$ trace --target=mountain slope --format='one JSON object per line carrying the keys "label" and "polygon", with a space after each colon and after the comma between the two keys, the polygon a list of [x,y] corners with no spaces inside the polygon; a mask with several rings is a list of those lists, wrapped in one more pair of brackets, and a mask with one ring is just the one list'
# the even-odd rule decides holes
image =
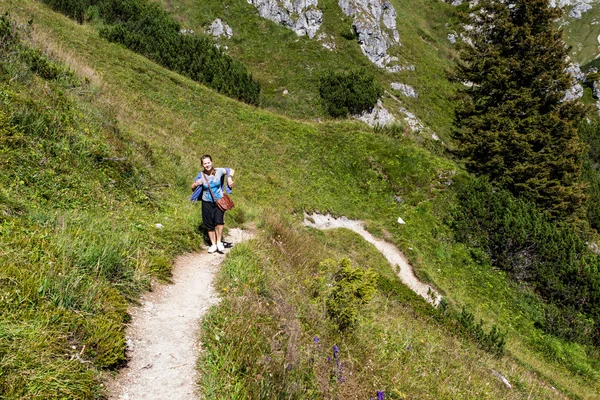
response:
{"label": "mountain slope", "polygon": [[[538,304],[534,296],[513,287],[502,273],[494,272],[477,253],[455,243],[443,222],[454,196],[447,183],[455,173],[468,180],[456,165],[407,139],[396,138],[351,121],[301,122],[230,100],[100,38],[92,25],[78,25],[35,1],[8,0],[2,4],[24,22],[33,16],[36,42],[56,49],[57,55],[95,83],[88,90],[61,89],[67,98],[91,115],[113,114],[116,127],[126,135],[121,141],[110,137],[111,127],[90,133],[115,147],[100,158],[114,158],[115,177],[93,177],[101,194],[110,187],[110,179],[132,177],[143,181],[137,186],[134,180],[108,201],[81,198],[83,191],[70,193],[71,213],[62,204],[42,203],[42,210],[28,209],[1,222],[4,229],[12,224],[28,224],[22,229],[9,230],[7,246],[22,254],[46,250],[37,239],[27,248],[27,230],[55,245],[66,242],[78,249],[98,249],[89,253],[90,263],[64,262],[65,271],[97,281],[115,295],[119,313],[111,319],[114,342],[110,353],[123,356],[123,298],[136,295],[151,277],[164,277],[173,254],[198,248],[201,238],[193,233],[199,212],[187,202],[190,181],[199,168],[199,156],[212,153],[216,164],[234,167],[238,175],[235,197],[238,207],[228,215],[228,225],[254,221],[266,231],[258,242],[236,249],[223,273],[226,300],[205,324],[215,342],[228,342],[246,331],[241,328],[257,328],[244,338],[249,347],[236,346],[251,355],[241,361],[211,342],[210,355],[237,370],[276,374],[272,380],[249,377],[257,386],[238,384],[239,398],[266,383],[262,396],[272,396],[284,381],[292,386],[307,381],[315,398],[352,393],[363,398],[383,389],[392,398],[416,397],[457,398],[527,398],[532,394],[539,398],[597,398],[598,388],[593,361],[580,346],[550,342],[565,352],[563,360],[546,357],[531,344],[531,337],[546,337],[533,326]],[[40,365],[27,360],[30,375],[49,374],[34,387],[21,384],[16,375],[22,366],[1,351],[3,363],[2,388],[12,398],[96,398],[100,396],[99,376],[112,364],[80,363],[73,350],[84,360],[92,360],[92,349],[69,341],[70,325],[54,324],[50,313],[40,322],[36,307],[41,304],[68,313],[45,292],[17,276],[2,280],[19,283],[5,292],[13,295],[27,286],[30,291],[21,314],[5,308],[10,324],[4,321],[0,344],[5,350],[8,337],[13,338],[11,351],[27,349],[41,333],[58,340]],[[455,307],[467,306],[489,326],[495,323],[508,333],[507,355],[498,359],[480,349],[473,340],[461,334],[393,279],[393,270],[370,248],[348,232],[317,233],[298,227],[304,211],[319,210],[366,221],[370,231],[405,249],[417,273],[433,282]],[[374,302],[367,306],[356,331],[346,336],[336,333],[319,307],[312,307],[305,296],[321,260],[346,256],[354,265],[369,266],[382,276]],[[121,280],[102,275],[89,266],[111,265],[101,255],[109,252],[110,242],[94,241],[94,231],[108,230],[105,236],[129,238],[114,258],[129,260],[136,288],[128,290]],[[2,252],[3,278],[11,261],[13,272],[29,264],[42,280],[54,272],[38,259],[23,259]],[[326,360],[334,343],[342,349],[348,386],[330,382],[332,367]],[[23,198],[25,204],[39,202],[37,187],[28,184],[24,188],[9,186],[3,204]],[[203,387],[215,378],[213,398],[223,398],[222,389],[242,378],[221,374],[216,362]],[[75,392],[61,384],[78,376],[58,369],[53,362],[78,367],[87,378]],[[311,346],[314,334],[323,344],[318,353],[322,364],[309,366],[310,354],[291,350]],[[60,188],[60,178],[79,175],[72,159],[55,162],[69,167],[46,179]],[[110,317],[101,310],[70,313],[73,323],[83,324],[91,316]],[[132,170],[119,170],[120,149],[129,147],[127,155],[138,163]],[[508,376],[515,388],[510,391],[492,374],[491,369]],[[71,255],[67,252],[47,251],[47,261],[55,263]],[[281,358],[282,348],[299,357],[287,375],[287,358]],[[46,102],[43,80],[32,87],[36,97]],[[577,374],[569,362],[578,353],[577,365],[590,370]],[[3,90],[26,91],[4,78]],[[83,337],[101,333],[89,321]],[[104,167],[90,162],[83,171],[102,171]],[[15,334],[22,325],[29,326],[29,336]],[[31,164],[31,176],[48,168]],[[255,317],[264,318],[265,331],[258,329]],[[234,330],[219,336],[219,329],[229,326]],[[16,154],[27,154],[28,147],[13,149]],[[398,215],[409,222],[403,227],[396,222]],[[154,228],[154,222],[164,224],[164,230]],[[268,342],[276,333],[281,342]],[[216,382],[219,375],[229,381]],[[62,237],[61,225],[69,234]]]}

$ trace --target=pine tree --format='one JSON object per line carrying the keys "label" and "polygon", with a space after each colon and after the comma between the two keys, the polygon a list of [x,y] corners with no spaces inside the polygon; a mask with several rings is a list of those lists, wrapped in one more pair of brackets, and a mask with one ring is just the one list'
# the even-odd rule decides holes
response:
{"label": "pine tree", "polygon": [[517,196],[533,201],[556,217],[580,215],[583,209],[585,197],[581,176],[581,162],[584,146],[580,143],[577,132],[578,123],[585,113],[585,107],[578,101],[564,101],[564,95],[573,83],[572,78],[565,70],[568,64],[568,49],[562,38],[562,33],[553,24],[562,12],[558,9],[549,7],[548,0],[482,0],[469,16],[471,29],[467,32],[469,39],[461,45],[461,60],[457,68],[456,77],[470,86],[462,91],[463,96],[456,110],[454,137],[457,141],[457,153],[465,160],[467,168],[475,173],[487,175],[493,184],[507,189]]}

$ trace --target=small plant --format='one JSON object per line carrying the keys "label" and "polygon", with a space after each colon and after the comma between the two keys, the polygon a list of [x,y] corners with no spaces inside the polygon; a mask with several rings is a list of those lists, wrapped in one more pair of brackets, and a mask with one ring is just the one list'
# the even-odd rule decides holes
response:
{"label": "small plant", "polygon": [[320,79],[319,92],[328,113],[334,117],[344,117],[350,114],[359,114],[363,112],[372,110],[383,93],[383,88],[375,81],[374,76],[364,69],[358,69],[347,72],[340,72],[330,71]]}
{"label": "small plant", "polygon": [[486,333],[483,328],[483,322],[480,318],[479,322],[475,322],[475,318],[473,314],[464,307],[461,312],[455,317],[466,334],[471,337],[484,349],[496,355],[502,355],[504,351],[506,335],[499,330],[495,325]]}
{"label": "small plant", "polygon": [[[360,307],[370,301],[375,292],[376,275],[372,270],[352,267],[348,259],[342,259],[339,263],[339,270],[334,276],[334,282],[326,302],[327,311],[329,316],[337,325],[340,331],[344,331],[353,327],[357,321]],[[332,262],[330,259],[324,262]]]}

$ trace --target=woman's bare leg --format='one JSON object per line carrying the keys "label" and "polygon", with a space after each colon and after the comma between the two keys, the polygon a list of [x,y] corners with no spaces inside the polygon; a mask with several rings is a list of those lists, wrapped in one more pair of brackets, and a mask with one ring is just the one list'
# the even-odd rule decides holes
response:
{"label": "woman's bare leg", "polygon": [[215,229],[216,237],[216,242],[214,243],[218,243],[222,241],[222,237],[224,228],[224,225],[220,224],[221,225],[216,225]]}
{"label": "woman's bare leg", "polygon": [[[208,231],[208,235],[212,246],[217,244],[217,236],[215,230],[211,230],[213,231]],[[218,229],[218,224],[217,227],[216,229]],[[221,231],[222,233],[222,228]]]}

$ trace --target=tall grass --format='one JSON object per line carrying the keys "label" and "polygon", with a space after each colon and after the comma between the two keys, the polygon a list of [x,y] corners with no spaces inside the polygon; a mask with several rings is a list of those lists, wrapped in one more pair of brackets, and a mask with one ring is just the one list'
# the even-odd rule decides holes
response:
{"label": "tall grass", "polygon": [[[348,122],[302,123],[230,100],[101,39],[90,26],[80,26],[30,0],[6,0],[6,4],[24,20],[34,16],[34,28],[43,31],[45,39],[73,52],[79,63],[97,71],[101,87],[93,90],[61,89],[72,103],[74,120],[82,125],[70,137],[80,147],[49,146],[45,149],[97,149],[82,156],[72,151],[58,152],[66,160],[82,158],[79,163],[42,164],[46,153],[35,156],[30,169],[24,168],[1,185],[3,229],[19,240],[0,247],[3,260],[38,266],[48,261],[75,269],[71,255],[82,258],[86,272],[124,297],[135,296],[153,276],[167,275],[172,254],[197,247],[201,238],[192,232],[199,222],[196,209],[187,203],[190,180],[198,172],[200,155],[211,152],[216,164],[236,168],[236,208],[226,223],[253,220],[266,235],[252,245],[238,247],[227,280],[218,284],[221,294],[235,292],[210,314],[205,335],[210,362],[218,373],[206,375],[204,388],[216,398],[226,393],[272,393],[282,387],[294,394],[305,388],[309,394],[369,398],[384,389],[386,396],[455,398],[516,397],[528,392],[537,398],[596,397],[598,384],[572,372],[559,361],[546,357],[529,339],[539,332],[532,323],[540,315],[539,302],[533,293],[511,286],[503,273],[495,271],[483,255],[456,242],[443,220],[455,202],[451,188],[458,167],[404,138]],[[465,306],[488,327],[496,324],[507,333],[507,354],[502,359],[480,349],[476,343],[438,322],[428,305],[397,282],[394,272],[375,251],[352,233],[305,231],[297,225],[304,210],[327,212],[365,220],[370,231],[402,248],[420,277],[434,282],[455,309]],[[352,337],[341,337],[319,305],[307,298],[315,272],[326,278],[330,271],[315,270],[324,258],[349,258],[354,266],[373,268],[379,275],[377,297],[360,313],[359,324]],[[103,277],[103,270],[83,256],[87,242],[96,249],[89,253],[103,258],[102,245],[128,259],[112,265],[132,280],[121,286]],[[50,110],[45,81],[36,78],[30,90],[20,76],[1,92],[3,97],[16,93],[44,102],[38,110]],[[78,341],[71,350],[68,338],[52,348],[42,364],[69,353],[67,360],[96,378],[99,371],[89,363],[82,363],[70,352],[84,348]],[[63,374],[68,385],[81,387],[79,398],[99,396],[98,382]],[[502,372],[517,389],[509,393],[490,371]],[[42,197],[30,184],[32,174],[43,174]],[[342,375],[349,385],[339,385],[339,368],[333,357],[333,345],[338,346]],[[7,329],[11,332],[29,320],[19,314],[9,314],[15,323]],[[283,216],[283,222],[261,216],[263,207]],[[49,398],[60,397],[50,384],[38,390]],[[30,151],[37,155],[36,146],[23,146],[14,165]],[[70,239],[90,236],[83,244],[69,249]],[[11,373],[9,384],[22,390],[21,380]],[[21,305],[16,286],[5,291]],[[55,191],[61,194],[59,207],[52,208]],[[86,179],[64,177],[84,170]],[[245,357],[241,349],[253,356],[238,364],[235,357]],[[12,341],[24,351],[33,343]],[[241,328],[224,335],[227,323]],[[63,243],[52,237],[64,229]],[[87,346],[80,358],[91,361]],[[69,337],[61,330],[49,337]],[[239,350],[229,338],[244,342]],[[117,340],[112,354],[122,354]],[[286,372],[291,359],[294,378]],[[314,347],[314,336],[318,337],[322,347]],[[24,228],[11,227],[15,218]],[[69,166],[66,170],[41,165]],[[19,133],[14,140],[30,140]],[[9,275],[3,282],[19,282]],[[123,336],[114,329],[112,339]],[[166,228],[153,228],[160,221]],[[83,329],[83,338],[93,333]],[[11,392],[17,399],[23,392]],[[400,215],[406,224],[396,222]]]}

